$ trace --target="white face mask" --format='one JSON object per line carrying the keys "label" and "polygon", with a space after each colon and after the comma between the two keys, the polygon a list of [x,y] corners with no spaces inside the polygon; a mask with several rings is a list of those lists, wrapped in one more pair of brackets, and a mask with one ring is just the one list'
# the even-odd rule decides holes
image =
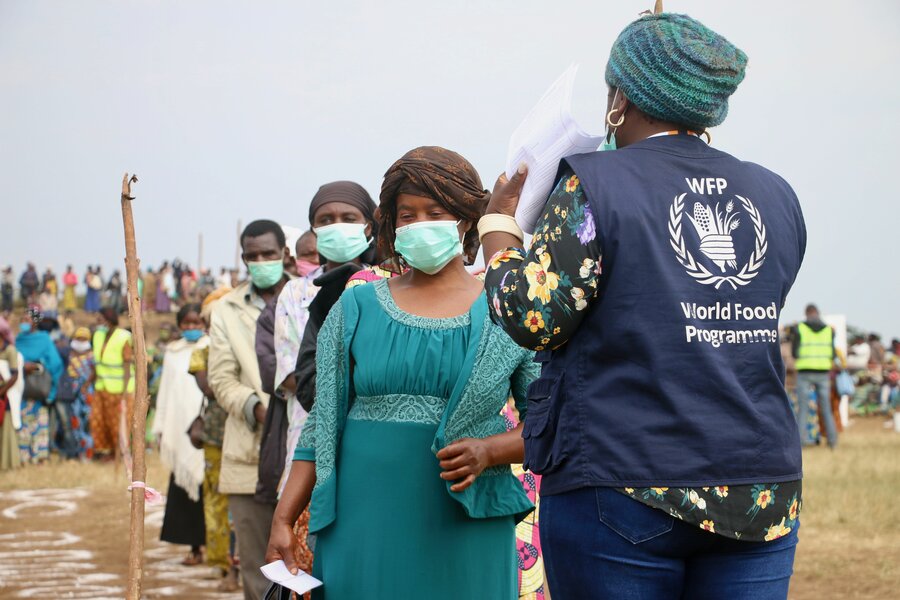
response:
{"label": "white face mask", "polygon": [[83,353],[89,351],[91,348],[91,342],[87,340],[73,340],[71,343],[71,348],[76,352]]}

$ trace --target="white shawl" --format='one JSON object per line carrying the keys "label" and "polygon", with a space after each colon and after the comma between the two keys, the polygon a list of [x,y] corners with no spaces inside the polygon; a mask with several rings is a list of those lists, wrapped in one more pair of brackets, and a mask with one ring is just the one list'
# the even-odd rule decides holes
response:
{"label": "white shawl", "polygon": [[204,450],[193,448],[187,432],[192,422],[198,415],[202,405],[203,395],[194,378],[188,371],[192,351],[209,345],[209,336],[204,336],[194,344],[180,338],[166,346],[157,400],[156,413],[152,429],[153,433],[161,436],[161,460],[173,473],[176,484],[185,490],[193,501],[198,501],[204,474]]}
{"label": "white shawl", "polygon": [[[18,430],[22,428],[21,415],[21,402],[24,389],[24,366],[25,362],[21,353],[18,353],[18,362],[19,366],[18,373],[18,378],[15,384],[8,390],[7,395],[10,405],[10,412],[14,429]],[[8,361],[4,360],[0,360],[0,376],[5,380],[11,378],[11,370]]]}

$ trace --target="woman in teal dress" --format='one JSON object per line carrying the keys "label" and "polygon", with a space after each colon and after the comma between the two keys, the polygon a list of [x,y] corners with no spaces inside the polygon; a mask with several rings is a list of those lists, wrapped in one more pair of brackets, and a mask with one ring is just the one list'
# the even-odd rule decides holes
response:
{"label": "woman in teal dress", "polygon": [[463,256],[473,257],[479,244],[475,225],[488,199],[474,168],[459,155],[439,147],[415,149],[394,164],[385,176],[380,205],[385,250],[411,267],[405,275],[348,289],[332,310],[318,336],[316,402],[301,435],[289,479],[273,519],[267,561],[282,559],[293,571],[296,540],[290,529],[302,510],[311,501],[310,532],[317,536],[313,574],[325,582],[313,595],[327,600],[386,599],[513,599],[517,597],[516,522],[533,508],[509,465],[523,460],[521,430],[507,431],[500,412],[511,393],[519,410],[524,412],[527,386],[538,375],[532,353],[519,348],[489,318],[482,284],[465,270]]}

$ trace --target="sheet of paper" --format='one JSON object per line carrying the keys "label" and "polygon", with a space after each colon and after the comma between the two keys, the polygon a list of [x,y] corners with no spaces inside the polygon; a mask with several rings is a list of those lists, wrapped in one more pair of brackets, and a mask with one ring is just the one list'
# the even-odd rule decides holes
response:
{"label": "sheet of paper", "polygon": [[506,176],[511,178],[522,161],[528,165],[528,173],[516,214],[517,221],[526,233],[532,233],[552,189],[560,160],[569,155],[595,151],[603,141],[603,135],[590,135],[583,130],[571,115],[571,98],[578,66],[573,63],[547,91],[514,132],[510,139],[506,168]]}
{"label": "sheet of paper", "polygon": [[264,576],[271,581],[279,584],[301,594],[320,586],[324,583],[299,569],[297,575],[292,575],[281,559],[263,566],[260,569]]}

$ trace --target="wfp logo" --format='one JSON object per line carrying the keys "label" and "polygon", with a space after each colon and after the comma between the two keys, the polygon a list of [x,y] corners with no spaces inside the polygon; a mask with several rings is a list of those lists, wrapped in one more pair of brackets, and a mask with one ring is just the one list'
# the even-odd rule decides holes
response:
{"label": "wfp logo", "polygon": [[714,212],[709,205],[704,205],[699,202],[694,203],[693,216],[688,213],[688,217],[693,225],[700,239],[700,251],[724,272],[726,264],[736,270],[737,266],[733,240],[731,233],[739,227],[741,221],[734,212],[734,201],[729,201],[726,205],[724,213],[720,213],[719,204],[716,203]]}
{"label": "wfp logo", "polygon": [[[668,227],[671,245],[679,262],[690,276],[699,283],[713,286],[718,290],[722,284],[728,283],[733,289],[749,284],[759,272],[765,260],[767,249],[766,229],[759,211],[750,199],[737,195],[722,206],[721,202],[710,203],[694,202],[692,214],[685,212],[684,201],[687,194],[683,193],[675,197],[670,207]],[[739,264],[733,234],[742,224],[741,208],[753,226],[755,237],[754,247],[745,261]],[[685,214],[699,238],[699,252],[713,265],[712,269],[695,258],[684,237],[682,228]],[[721,195],[727,184],[724,179],[686,180],[694,193],[711,193],[716,188]]]}

